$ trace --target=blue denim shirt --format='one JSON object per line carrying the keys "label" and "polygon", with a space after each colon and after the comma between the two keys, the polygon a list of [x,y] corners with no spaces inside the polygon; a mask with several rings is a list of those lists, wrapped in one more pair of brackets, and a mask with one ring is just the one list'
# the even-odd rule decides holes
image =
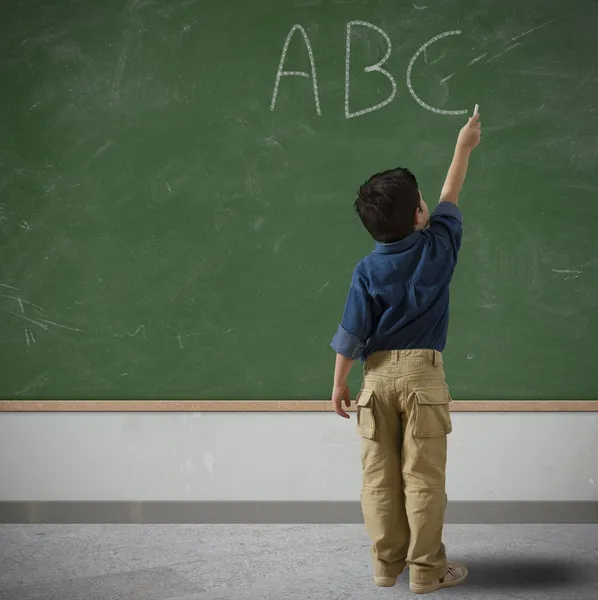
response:
{"label": "blue denim shirt", "polygon": [[449,286],[456,265],[462,237],[462,216],[458,207],[453,203],[441,202],[431,216],[428,227],[396,242],[388,244],[377,243],[374,252],[359,262],[354,271],[341,323],[331,345],[336,352],[352,359],[364,359],[375,351],[410,349],[431,349],[442,351],[446,343],[449,315]]}

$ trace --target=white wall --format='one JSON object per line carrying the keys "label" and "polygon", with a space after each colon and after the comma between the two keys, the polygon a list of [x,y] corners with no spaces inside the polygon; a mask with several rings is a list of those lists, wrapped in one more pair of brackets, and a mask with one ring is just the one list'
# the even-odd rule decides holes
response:
{"label": "white wall", "polygon": [[[332,414],[295,413],[99,414],[0,414],[0,501],[132,500],[358,500],[360,477],[358,442],[354,429],[354,415],[349,423]],[[448,488],[449,500],[536,501],[598,501],[598,414],[480,414],[458,413],[453,415],[454,430],[450,437]]]}

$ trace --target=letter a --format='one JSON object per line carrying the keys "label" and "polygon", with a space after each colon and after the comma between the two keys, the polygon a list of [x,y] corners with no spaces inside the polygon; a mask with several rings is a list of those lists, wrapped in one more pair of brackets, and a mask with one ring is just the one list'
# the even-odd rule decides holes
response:
{"label": "letter a", "polygon": [[[391,102],[394,98],[396,94],[397,88],[396,82],[392,75],[382,67],[391,55],[392,47],[390,38],[382,29],[374,25],[364,21],[352,21],[347,23],[346,48],[345,83],[345,116],[347,120],[382,108]],[[352,26],[359,26],[368,27],[378,32],[386,41],[388,48],[386,53],[380,61],[373,65],[369,66],[364,69],[365,72],[378,72],[384,75],[390,80],[392,87],[391,95],[384,101],[374,106],[352,113],[349,109],[350,85],[350,68],[351,32]]]}
{"label": "letter a", "polygon": [[315,102],[317,114],[321,115],[315,64],[313,52],[305,29],[300,25],[294,25],[288,33],[283,49],[278,69],[271,103],[270,110],[273,111],[275,107],[280,83],[281,76],[293,76],[310,78],[310,74],[302,71],[287,71],[283,70],[289,45],[295,31],[300,31],[302,35],[308,52],[311,69],[311,75]]}

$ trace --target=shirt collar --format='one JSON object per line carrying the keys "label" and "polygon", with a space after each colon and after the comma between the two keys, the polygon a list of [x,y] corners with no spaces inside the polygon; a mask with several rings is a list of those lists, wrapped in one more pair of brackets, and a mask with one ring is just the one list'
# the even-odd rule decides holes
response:
{"label": "shirt collar", "polygon": [[387,254],[397,253],[409,249],[416,243],[422,231],[414,231],[413,233],[395,242],[386,244],[379,242],[376,243],[374,253]]}

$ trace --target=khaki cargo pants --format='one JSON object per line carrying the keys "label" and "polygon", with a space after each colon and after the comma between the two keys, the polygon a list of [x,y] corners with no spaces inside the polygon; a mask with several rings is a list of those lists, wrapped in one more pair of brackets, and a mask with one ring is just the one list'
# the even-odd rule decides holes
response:
{"label": "khaki cargo pants", "polygon": [[448,568],[442,534],[447,497],[445,491],[445,471],[447,455],[447,436],[452,429],[449,405],[451,399],[446,381],[441,352],[430,350],[400,350],[375,353],[365,361],[363,385],[357,400],[357,430],[361,437],[362,484],[361,503],[366,529],[371,540],[375,577],[396,577],[409,565],[411,582],[430,583],[444,577]]}

